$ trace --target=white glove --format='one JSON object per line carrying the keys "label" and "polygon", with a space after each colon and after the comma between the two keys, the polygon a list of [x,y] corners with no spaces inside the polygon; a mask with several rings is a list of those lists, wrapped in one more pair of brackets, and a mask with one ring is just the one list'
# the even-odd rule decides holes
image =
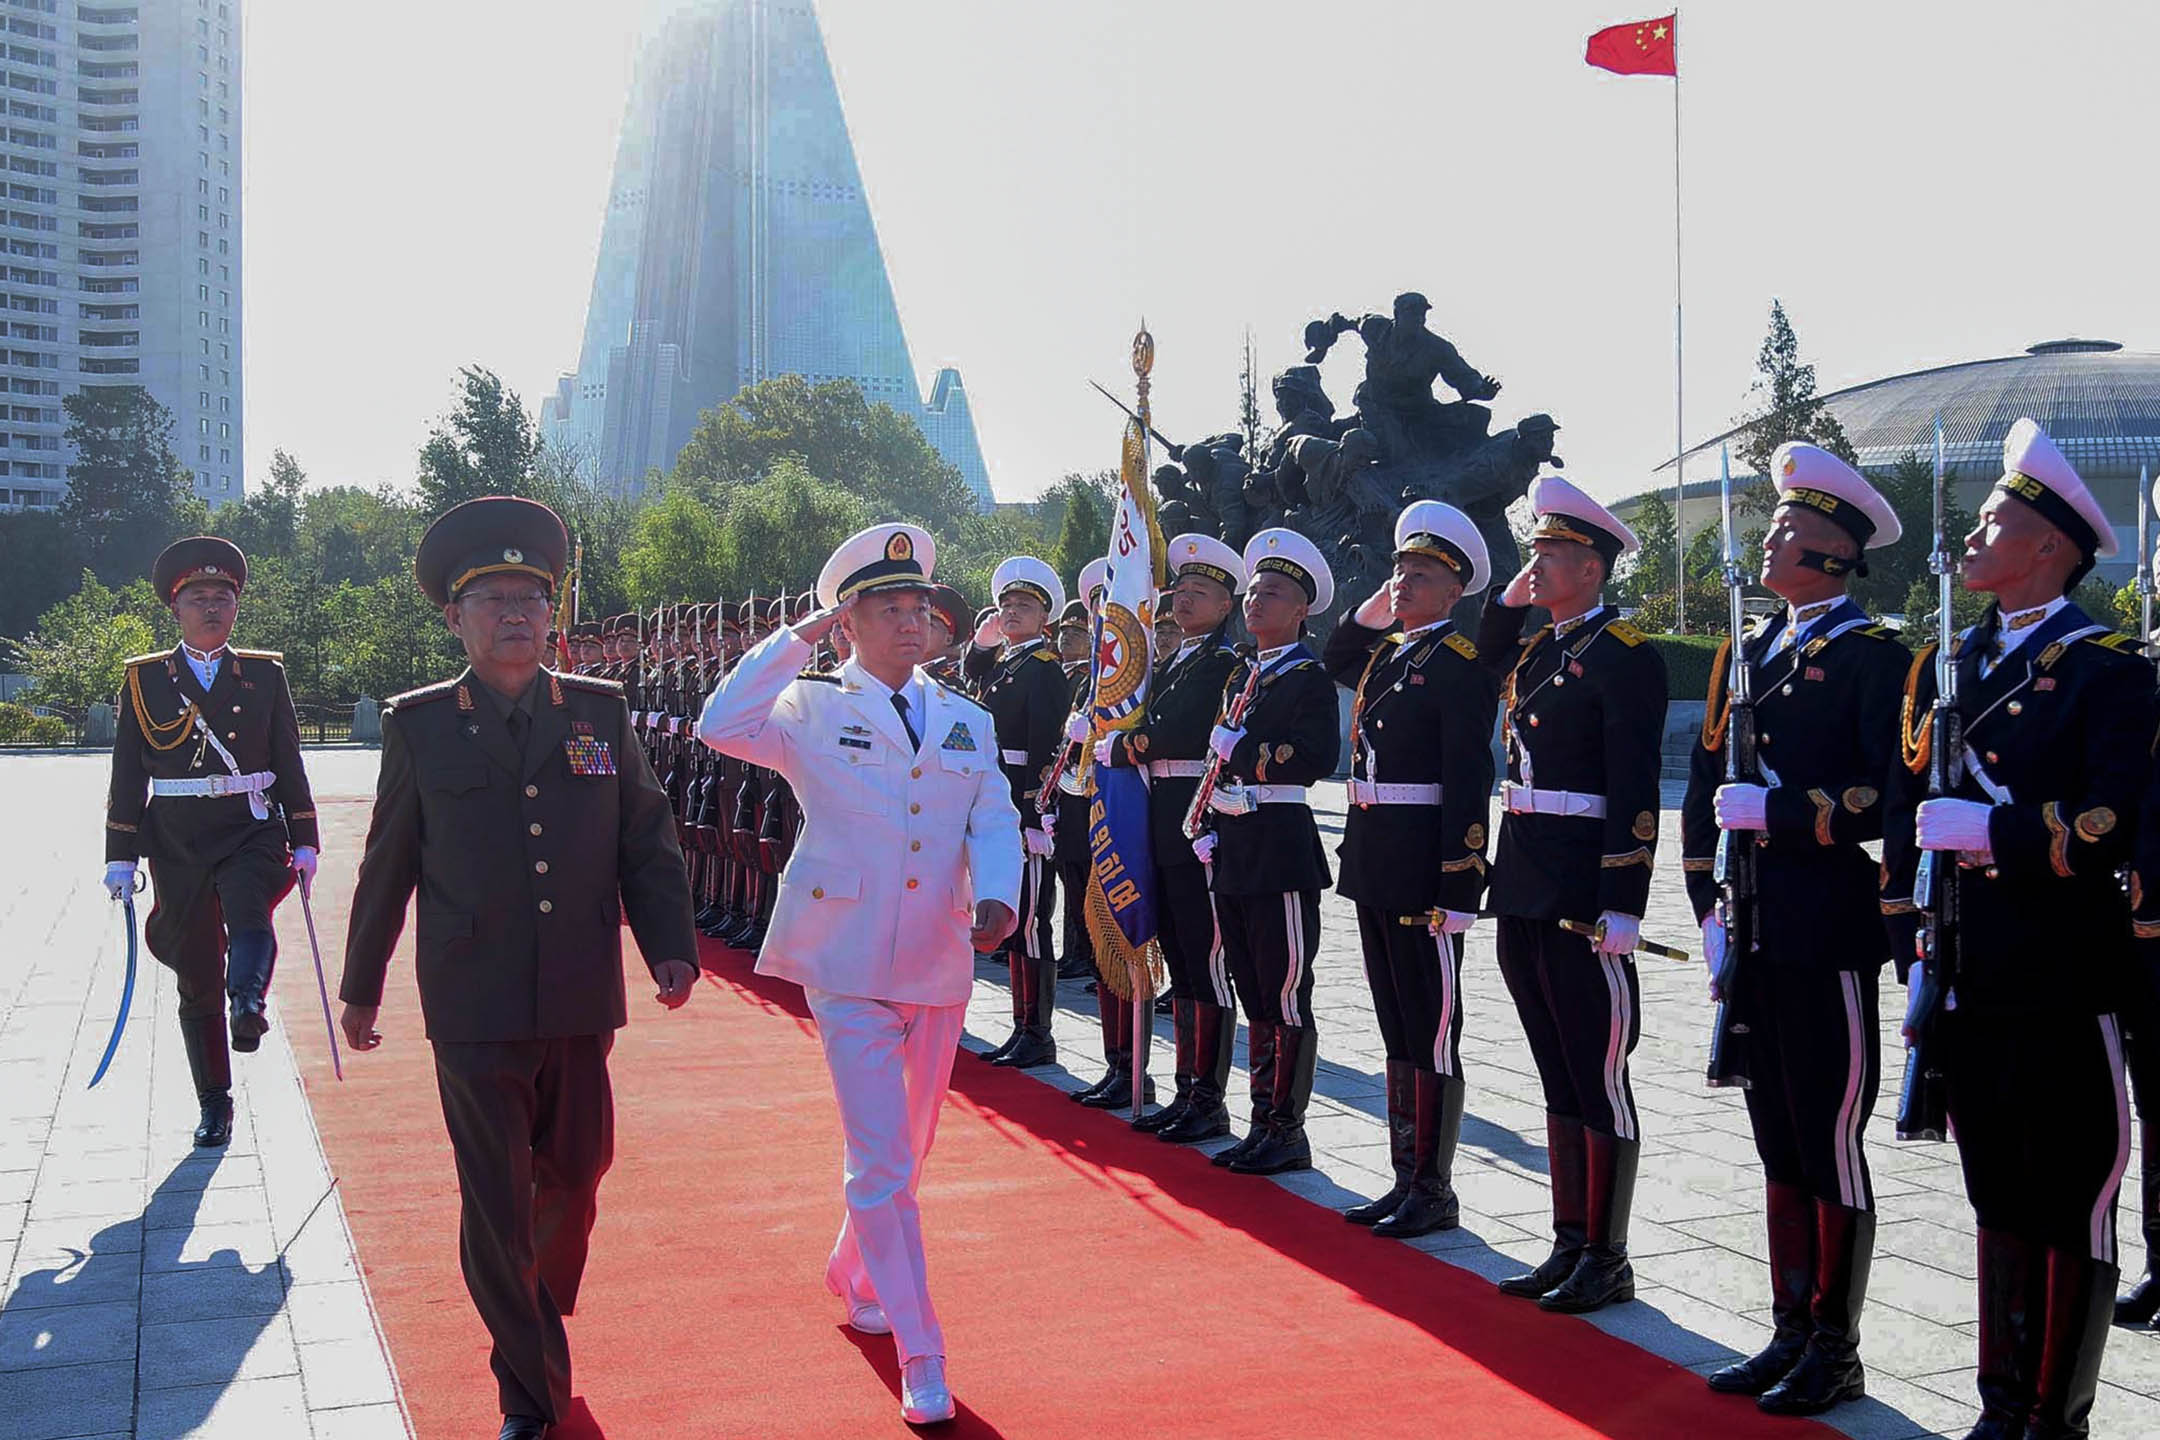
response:
{"label": "white glove", "polygon": [[1722,998],[1716,981],[1725,957],[1727,941],[1724,925],[1716,912],[1712,911],[1702,921],[1701,930],[1711,998],[1715,1000]]}
{"label": "white glove", "polygon": [[1530,566],[1527,562],[1523,569],[1512,578],[1500,597],[1500,603],[1510,608],[1521,608],[1530,604]]}
{"label": "white glove", "polygon": [[133,892],[137,866],[134,861],[116,861],[107,863],[103,884],[112,899],[119,902]]}
{"label": "white glove", "polygon": [[1636,948],[1639,940],[1640,918],[1608,910],[1602,913],[1600,923],[1603,939],[1596,945],[1597,953],[1608,955],[1630,955]]}
{"label": "white glove", "polygon": [[298,846],[292,852],[291,867],[300,878],[304,884],[311,885],[318,868],[318,850],[311,846]]}
{"label": "white glove", "polygon": [[1235,748],[1245,738],[1245,731],[1241,729],[1233,729],[1218,725],[1211,732],[1209,741],[1210,749],[1227,764]]}
{"label": "white glove", "polygon": [[1040,827],[1043,833],[1054,838],[1056,823],[1058,816],[1055,809],[1042,813],[1040,817]]}
{"label": "white glove", "polygon": [[1766,829],[1767,788],[1758,785],[1733,783],[1720,785],[1713,796],[1713,808],[1718,828],[1729,831],[1762,831]]}
{"label": "white glove", "polygon": [[1212,864],[1218,838],[1211,832],[1201,835],[1192,841],[1192,848],[1196,858],[1204,865]]}
{"label": "white glove", "polygon": [[1353,617],[1356,624],[1369,629],[1381,629],[1391,624],[1394,618],[1388,587],[1384,583],[1377,591],[1359,606]]}
{"label": "white glove", "polygon": [[1072,743],[1083,743],[1087,741],[1092,729],[1090,719],[1084,714],[1077,713],[1069,717],[1065,729],[1065,738]]}
{"label": "white glove", "polygon": [[1916,818],[1917,842],[1920,848],[1932,851],[1958,851],[1971,856],[1976,863],[1986,864],[1993,859],[1989,829],[1990,805],[1968,800],[1939,798],[1923,801],[1918,808]]}
{"label": "white glove", "polygon": [[1003,632],[999,616],[995,612],[983,621],[974,632],[973,640],[976,645],[988,648],[994,648],[1000,645],[1003,639]]}
{"label": "white glove", "polygon": [[1475,913],[1449,910],[1440,910],[1430,928],[1433,934],[1441,936],[1459,934],[1467,931],[1474,923],[1477,917]]}
{"label": "white glove", "polygon": [[1906,985],[1908,998],[1902,1029],[1908,1049],[1913,1044],[1912,1038],[1920,1019],[1918,1011],[1926,975],[1925,964],[1917,962],[1909,967]]}
{"label": "white glove", "polygon": [[1028,856],[1040,858],[1050,857],[1054,852],[1053,836],[1048,828],[1030,828],[1022,830],[1025,852]]}
{"label": "white glove", "polygon": [[1107,767],[1114,763],[1114,736],[1107,736],[1095,742],[1093,749],[1094,758],[1097,765]]}

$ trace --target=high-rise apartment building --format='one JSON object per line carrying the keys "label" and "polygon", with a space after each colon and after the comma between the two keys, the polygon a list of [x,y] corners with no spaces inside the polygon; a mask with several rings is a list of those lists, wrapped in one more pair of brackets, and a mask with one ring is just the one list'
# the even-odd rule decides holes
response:
{"label": "high-rise apartment building", "polygon": [[214,506],[242,497],[241,274],[241,5],[238,0],[0,0],[4,55],[6,199],[0,225],[6,244],[6,346],[0,357],[8,419],[0,448],[0,505],[12,508],[57,506],[67,490],[64,396],[84,387],[141,385],[172,412],[174,451],[194,475],[196,491]]}
{"label": "high-rise apartment building", "polygon": [[626,108],[578,369],[562,377],[542,406],[542,432],[602,484],[635,488],[650,471],[670,467],[704,411],[765,378],[793,372],[813,382],[852,379],[866,397],[914,420],[987,508],[992,492],[957,371],[940,370],[925,405],[910,359],[815,10],[808,0],[689,0],[666,20],[643,52]]}

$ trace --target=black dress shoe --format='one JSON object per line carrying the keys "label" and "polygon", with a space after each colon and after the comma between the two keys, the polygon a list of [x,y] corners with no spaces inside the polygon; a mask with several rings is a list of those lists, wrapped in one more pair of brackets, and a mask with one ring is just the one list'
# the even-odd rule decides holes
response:
{"label": "black dress shoe", "polygon": [[234,1111],[233,1101],[228,1091],[214,1091],[200,1097],[200,1122],[194,1132],[194,1144],[199,1147],[212,1148],[225,1146],[230,1141]]}
{"label": "black dress shoe", "polygon": [[1054,1039],[1021,1031],[1011,1048],[992,1060],[993,1065],[1012,1068],[1033,1068],[1057,1063],[1057,1048]]}
{"label": "black dress shoe", "polygon": [[262,998],[252,995],[236,994],[230,997],[229,1010],[230,1045],[233,1050],[243,1053],[252,1053],[258,1050],[261,1038],[269,1029]]}
{"label": "black dress shoe", "polygon": [[1271,1128],[1245,1153],[1230,1162],[1227,1168],[1237,1174],[1269,1175],[1311,1168],[1311,1154],[1308,1140],[1301,1126],[1294,1130],[1286,1128]]}
{"label": "black dress shoe", "polygon": [[536,1417],[524,1416],[505,1416],[497,1440],[543,1440],[549,1428],[547,1422]]}
{"label": "black dress shoe", "polygon": [[1166,1106],[1147,1113],[1132,1122],[1132,1128],[1143,1133],[1159,1134],[1182,1121],[1191,1109],[1190,1096],[1177,1096]]}

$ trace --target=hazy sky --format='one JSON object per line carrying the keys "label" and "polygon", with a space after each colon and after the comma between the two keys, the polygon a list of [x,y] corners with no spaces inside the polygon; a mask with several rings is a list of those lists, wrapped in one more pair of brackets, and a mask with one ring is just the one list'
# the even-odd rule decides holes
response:
{"label": "hazy sky", "polygon": [[[1083,382],[1129,389],[1128,341],[1143,313],[1157,341],[1156,419],[1174,439],[1233,427],[1239,348],[1249,325],[1266,372],[1297,361],[1306,319],[1379,309],[1404,288],[1432,298],[1431,324],[1502,382],[1496,427],[1538,410],[1556,416],[1568,475],[1608,498],[1640,489],[1673,447],[1673,82],[1612,76],[1582,63],[1590,30],[1655,12],[1614,3],[1363,0],[818,0],[828,44],[918,376],[960,367],[999,498],[1026,498],[1065,472],[1114,464],[1119,419]],[[2150,62],[2160,50],[2160,6],[2060,0],[2044,6],[1825,0],[1799,7],[1707,0],[1681,11],[1688,435],[1699,440],[1740,413],[1771,296],[1782,296],[1825,389],[2076,333],[2160,349]],[[574,370],[618,126],[647,5],[638,0],[391,0],[355,7],[261,1],[249,7],[246,106],[247,461],[252,484],[282,446],[322,482],[404,481],[464,362],[497,368],[535,410],[558,371]],[[1330,358],[1329,391],[1346,410],[1362,353],[1353,336]]]}

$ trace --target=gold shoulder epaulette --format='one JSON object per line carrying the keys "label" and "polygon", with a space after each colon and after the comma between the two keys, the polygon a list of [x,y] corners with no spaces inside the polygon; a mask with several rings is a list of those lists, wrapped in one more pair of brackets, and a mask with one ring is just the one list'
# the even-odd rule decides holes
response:
{"label": "gold shoulder epaulette", "polygon": [[246,649],[232,646],[233,653],[244,659],[268,661],[282,664],[283,658],[282,652],[267,650]]}
{"label": "gold shoulder epaulette", "polygon": [[392,697],[385,703],[391,707],[401,708],[447,697],[456,689],[455,680],[446,680]]}
{"label": "gold shoulder epaulette", "polygon": [[1616,620],[1605,626],[1605,632],[1623,644],[1632,647],[1641,645],[1647,637],[1627,620]]}
{"label": "gold shoulder epaulette", "polygon": [[1894,627],[1877,623],[1861,627],[1857,633],[1872,638],[1900,641],[1902,633]]}
{"label": "gold shoulder epaulette", "polygon": [[130,657],[123,662],[125,667],[133,667],[146,664],[161,662],[169,658],[172,652],[168,651],[157,651]]}
{"label": "gold shoulder epaulette", "polygon": [[589,692],[620,695],[625,688],[620,682],[595,676],[583,675],[567,672],[558,672],[558,677],[566,687]]}
{"label": "gold shoulder epaulette", "polygon": [[2086,637],[2089,643],[2111,651],[2135,655],[2141,653],[2141,647],[2135,637],[2119,631],[2110,631]]}
{"label": "gold shoulder epaulette", "polygon": [[1062,669],[1062,664],[1055,649],[1047,643],[1042,643],[1031,654],[1031,658],[1039,660],[1046,660],[1059,665]]}
{"label": "gold shoulder epaulette", "polygon": [[1474,641],[1458,632],[1449,634],[1444,640],[1444,645],[1468,660],[1475,661],[1478,657],[1478,651]]}
{"label": "gold shoulder epaulette", "polygon": [[839,673],[835,671],[804,671],[799,673],[797,679],[818,683],[830,684],[836,686],[841,683]]}

